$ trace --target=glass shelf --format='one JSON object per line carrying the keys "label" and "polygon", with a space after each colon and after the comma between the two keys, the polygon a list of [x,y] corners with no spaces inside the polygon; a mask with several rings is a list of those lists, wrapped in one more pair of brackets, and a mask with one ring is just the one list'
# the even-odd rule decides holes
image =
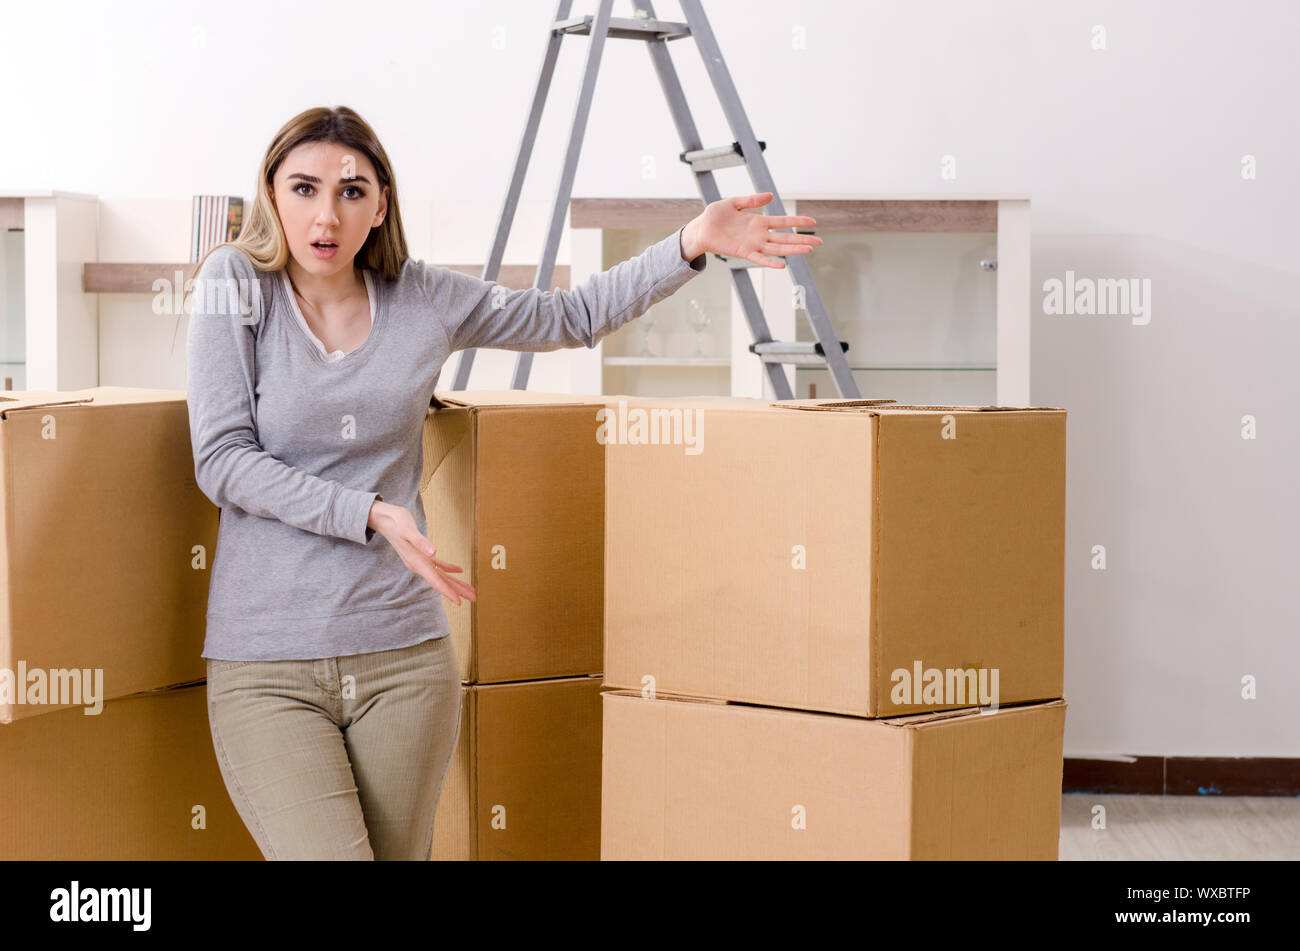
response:
{"label": "glass shelf", "polygon": [[27,389],[26,357],[28,353],[26,342],[25,313],[26,303],[25,272],[26,253],[25,242],[26,233],[22,230],[12,229],[0,234],[0,329],[0,388],[19,390]]}
{"label": "glass shelf", "polygon": [[[843,231],[825,234],[823,244],[808,260],[837,336],[850,344],[846,358],[863,397],[883,397],[921,403],[996,403],[997,302],[995,272],[984,269],[980,262],[997,257],[996,235],[981,232],[921,233]],[[837,388],[825,367],[800,367],[795,372],[797,395],[805,398],[811,383],[819,395],[835,396]],[[798,315],[796,340],[815,340],[804,314]]]}
{"label": "glass shelf", "polygon": [[731,362],[729,357],[683,357],[661,356],[605,356],[602,361],[605,366],[660,366],[683,367],[695,366],[708,367],[730,367]]}
{"label": "glass shelf", "polygon": [[[992,367],[965,365],[906,365],[862,366],[850,367],[862,398],[887,398],[906,403],[935,404],[997,405],[997,370]],[[821,367],[797,367],[795,377],[795,398],[809,398],[810,385],[815,385],[817,397],[836,398],[838,391],[828,370]]]}
{"label": "glass shelf", "polygon": [[850,363],[850,370],[857,371],[961,371],[996,372],[996,366],[986,365],[952,365],[930,364],[923,365],[893,364],[854,364]]}
{"label": "glass shelf", "polygon": [[[601,352],[603,391],[648,395],[727,394],[730,387],[730,333],[732,318],[732,284],[726,268],[710,267],[675,294],[654,304],[646,313],[603,338]],[[602,232],[602,265],[607,268],[636,255],[674,232],[668,230],[608,228]]]}

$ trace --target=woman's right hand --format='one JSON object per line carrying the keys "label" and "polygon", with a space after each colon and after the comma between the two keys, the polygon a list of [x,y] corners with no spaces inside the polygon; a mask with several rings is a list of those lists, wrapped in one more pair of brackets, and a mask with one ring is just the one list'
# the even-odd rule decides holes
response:
{"label": "woman's right hand", "polygon": [[449,576],[445,572],[461,572],[461,567],[435,558],[436,548],[419,530],[410,512],[403,507],[377,500],[371,506],[368,527],[383,535],[397,552],[408,569],[422,576],[433,587],[460,605],[462,596],[472,601],[477,601],[473,587],[465,582]]}

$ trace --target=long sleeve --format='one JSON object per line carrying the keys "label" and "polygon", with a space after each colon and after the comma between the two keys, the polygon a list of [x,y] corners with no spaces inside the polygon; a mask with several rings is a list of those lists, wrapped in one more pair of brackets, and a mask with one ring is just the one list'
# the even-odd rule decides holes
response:
{"label": "long sleeve", "polygon": [[416,272],[429,298],[433,313],[447,335],[449,352],[487,347],[521,351],[550,351],[563,348],[594,347],[599,339],[640,315],[705,269],[707,259],[703,253],[688,263],[681,256],[680,229],[638,255],[592,277],[574,290],[543,291],[537,288],[511,290],[499,284],[447,269],[417,262]]}
{"label": "long sleeve", "polygon": [[[256,339],[266,312],[267,300],[256,268],[244,253],[233,247],[222,247],[210,254],[196,277],[187,337],[187,400],[197,485],[220,509],[234,506],[259,517],[276,519],[302,530],[364,544],[375,535],[367,526],[370,508],[378,493],[355,489],[318,477],[282,462],[260,447],[254,417]],[[240,314],[241,303],[247,306],[247,314]]]}

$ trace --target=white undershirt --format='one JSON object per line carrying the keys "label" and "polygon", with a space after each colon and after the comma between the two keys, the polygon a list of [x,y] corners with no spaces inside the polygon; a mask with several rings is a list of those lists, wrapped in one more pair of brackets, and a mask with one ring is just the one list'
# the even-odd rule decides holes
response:
{"label": "white undershirt", "polygon": [[[300,310],[292,285],[287,276],[286,272],[282,269],[281,273],[291,304],[291,310],[300,325],[315,344],[320,353],[326,360],[335,361],[347,355],[343,350],[336,350],[327,353],[325,346],[308,325]],[[369,312],[372,329],[375,315],[375,297],[370,270],[363,270],[363,276],[366,287],[369,305]]]}

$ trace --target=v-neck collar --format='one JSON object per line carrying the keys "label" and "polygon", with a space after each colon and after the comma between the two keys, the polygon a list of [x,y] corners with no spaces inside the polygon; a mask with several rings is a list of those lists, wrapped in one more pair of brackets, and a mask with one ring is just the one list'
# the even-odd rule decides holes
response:
{"label": "v-neck collar", "polygon": [[315,361],[326,366],[349,365],[359,362],[373,347],[373,342],[383,325],[387,310],[385,297],[380,287],[381,282],[375,279],[371,269],[363,269],[363,275],[371,308],[371,325],[368,335],[360,346],[338,358],[329,358],[324,351],[324,345],[310,329],[298,305],[292,284],[285,269],[280,269],[281,285],[292,322],[297,328]]}

